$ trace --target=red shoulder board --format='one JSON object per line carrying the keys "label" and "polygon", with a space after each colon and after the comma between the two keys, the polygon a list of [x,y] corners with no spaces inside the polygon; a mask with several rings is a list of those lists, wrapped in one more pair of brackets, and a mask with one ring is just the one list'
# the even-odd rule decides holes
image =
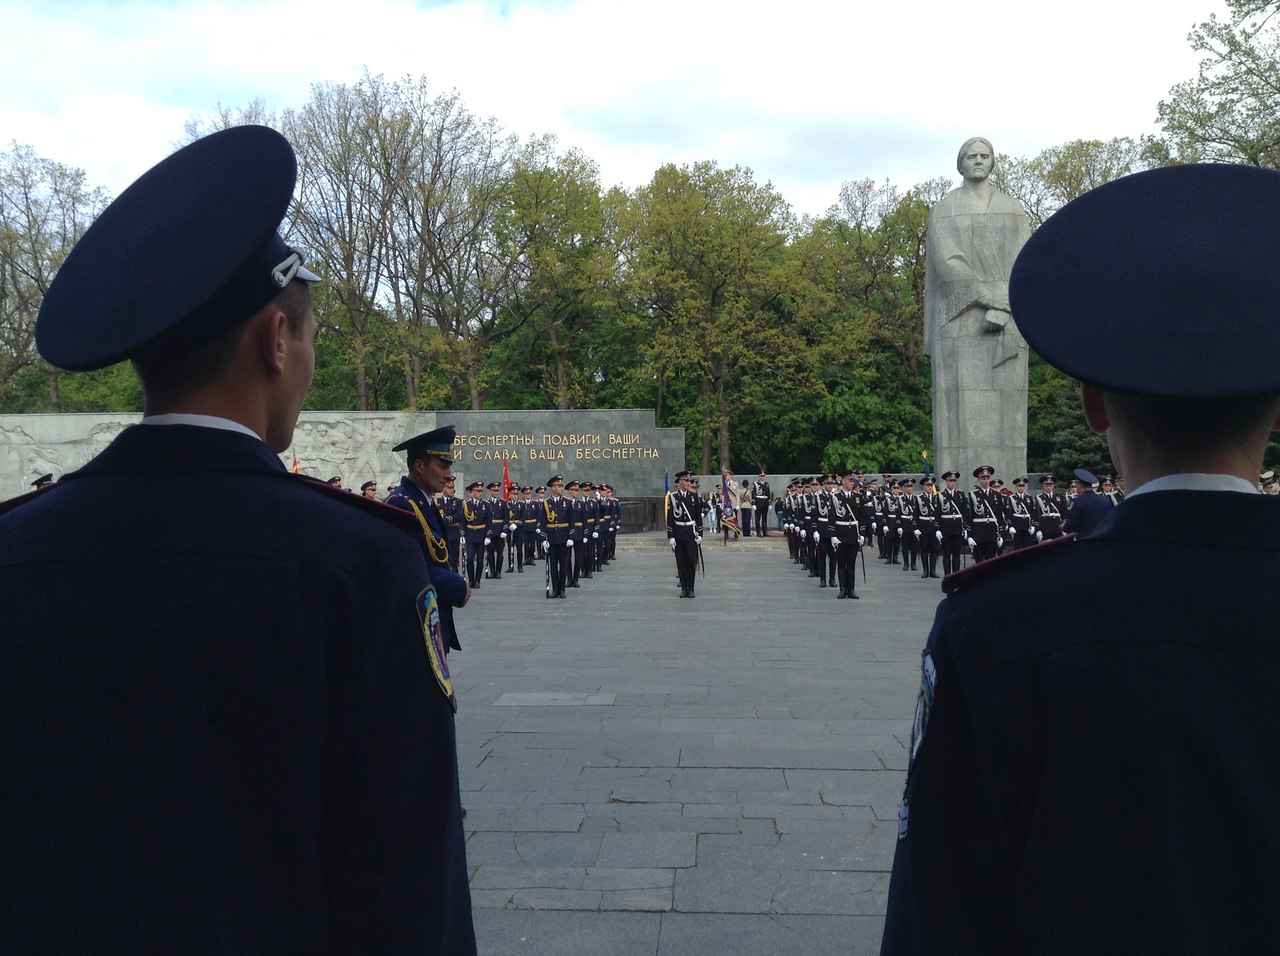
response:
{"label": "red shoulder board", "polygon": [[976,563],[947,575],[942,579],[941,586],[944,594],[951,594],[959,587],[970,584],[1000,570],[1012,567],[1019,563],[1043,556],[1051,550],[1075,541],[1077,536],[1073,533],[1019,550],[1009,552],[987,561]]}
{"label": "red shoulder board", "polygon": [[290,474],[290,477],[298,481],[308,489],[324,495],[333,500],[354,508],[401,528],[413,531],[420,531],[416,517],[410,512],[386,504],[380,500],[367,498],[357,493],[334,488],[324,481],[307,476]]}
{"label": "red shoulder board", "polygon": [[17,508],[34,500],[38,497],[49,492],[53,487],[57,487],[55,482],[42,488],[36,489],[7,500],[0,502],[0,515],[3,515]]}

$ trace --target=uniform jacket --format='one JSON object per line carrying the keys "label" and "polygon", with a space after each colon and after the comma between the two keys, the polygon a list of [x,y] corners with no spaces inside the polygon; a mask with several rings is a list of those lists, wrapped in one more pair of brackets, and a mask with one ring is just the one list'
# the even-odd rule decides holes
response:
{"label": "uniform jacket", "polygon": [[538,529],[539,536],[552,545],[564,545],[569,541],[571,511],[569,498],[563,495],[559,497],[550,496],[539,502]]}
{"label": "uniform jacket", "polygon": [[1089,536],[1102,520],[1106,518],[1115,507],[1108,497],[1087,491],[1077,496],[1064,521],[1063,530],[1068,533],[1074,532],[1081,537]]}
{"label": "uniform jacket", "polygon": [[395,509],[290,475],[266,445],[249,435],[184,425],[138,425],[124,430],[99,456],[50,490],[0,516],[0,766],[0,951],[35,953],[208,953],[475,952],[458,786],[453,706],[434,670],[417,608],[430,576],[410,527]]}
{"label": "uniform jacket", "polygon": [[[882,952],[888,954],[1248,953],[1272,951],[1280,934],[1280,762],[1273,759],[1280,648],[1272,628],[1276,600],[1270,587],[1280,574],[1280,510],[1261,496],[1227,492],[1155,491],[1126,498],[1088,539],[1067,538],[1009,554],[948,578],[927,647]],[[1212,514],[1218,519],[1212,536],[1187,515]]]}
{"label": "uniform jacket", "polygon": [[436,541],[443,543],[443,551],[427,539],[426,533],[419,524],[417,531],[423,554],[430,568],[431,578],[440,600],[440,614],[442,627],[451,647],[460,650],[452,609],[465,605],[467,593],[467,581],[462,575],[454,571],[449,561],[448,533],[444,516],[435,498],[429,496],[405,475],[395,491],[386,499],[386,504],[413,514],[412,502],[417,506]]}

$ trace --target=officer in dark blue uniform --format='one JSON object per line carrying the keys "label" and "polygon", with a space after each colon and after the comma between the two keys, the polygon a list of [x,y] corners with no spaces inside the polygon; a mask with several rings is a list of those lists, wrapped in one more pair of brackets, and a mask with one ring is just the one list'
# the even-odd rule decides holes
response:
{"label": "officer in dark blue uniform", "polygon": [[[1018,257],[1009,283],[1012,314],[1032,350],[1079,382],[1086,422],[1107,437],[1112,459],[1128,478],[1129,492],[1086,539],[1071,536],[1009,554],[950,577],[926,648],[883,943],[886,954],[1262,953],[1274,951],[1280,926],[1280,770],[1274,743],[1280,648],[1275,641],[1273,584],[1280,576],[1280,512],[1253,486],[1270,433],[1280,425],[1280,269],[1280,173],[1249,166],[1185,165],[1138,173],[1097,188],[1062,208],[1034,233]],[[1192,516],[1214,515],[1212,530]]]}
{"label": "officer in dark blue uniform", "polygon": [[414,538],[412,518],[376,502],[288,473],[278,455],[289,446],[315,363],[311,274],[276,231],[289,206],[297,171],[292,147],[273,129],[245,125],[209,135],[170,156],[122,193],[90,227],[59,270],[42,304],[35,335],[42,355],[55,367],[87,371],[130,359],[146,398],[143,422],[126,429],[90,463],[48,489],[4,504],[0,518],[0,760],[6,782],[0,789],[0,951],[11,953],[475,953],[458,786],[453,701],[434,589]]}
{"label": "officer in dark blue uniform", "polygon": [[455,495],[456,480],[451,473],[446,480],[439,501],[440,511],[445,520],[450,566],[453,571],[460,572],[463,527],[465,522],[462,512],[462,500]]}
{"label": "officer in dark blue uniform", "polygon": [[1077,468],[1074,473],[1077,493],[1063,524],[1063,530],[1067,533],[1074,533],[1080,537],[1085,537],[1092,533],[1109,514],[1114,504],[1106,497],[1095,493],[1094,489],[1098,482],[1097,477],[1091,472],[1082,468]]}
{"label": "officer in dark blue uniform", "polygon": [[554,475],[546,483],[551,495],[541,501],[538,532],[547,561],[547,598],[565,598],[569,538],[570,540],[571,509],[570,500],[563,496],[564,482],[562,475]]}
{"label": "officer in dark blue uniform", "polygon": [[448,425],[409,439],[395,446],[393,452],[406,451],[408,472],[385,504],[412,513],[419,527],[424,555],[431,569],[431,575],[439,600],[441,625],[449,647],[460,650],[453,615],[454,609],[463,607],[470,600],[471,590],[464,578],[453,569],[449,549],[446,520],[435,496],[444,490],[446,481],[452,480],[453,444],[456,437],[456,427]]}
{"label": "officer in dark blue uniform", "polygon": [[467,497],[462,503],[464,538],[467,555],[467,578],[469,586],[473,589],[479,588],[485,567],[486,550],[490,544],[490,516],[489,503],[481,498],[481,493],[484,487],[482,482],[477,481],[467,485]]}

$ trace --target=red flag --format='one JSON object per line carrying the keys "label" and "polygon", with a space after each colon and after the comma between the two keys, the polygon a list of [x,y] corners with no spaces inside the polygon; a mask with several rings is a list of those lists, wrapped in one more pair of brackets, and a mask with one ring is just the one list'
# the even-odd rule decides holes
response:
{"label": "red flag", "polygon": [[298,460],[295,452],[292,460],[292,473],[297,474],[299,471]]}
{"label": "red flag", "polygon": [[503,460],[503,489],[502,496],[504,500],[510,500],[511,492],[513,485],[509,476],[507,460]]}

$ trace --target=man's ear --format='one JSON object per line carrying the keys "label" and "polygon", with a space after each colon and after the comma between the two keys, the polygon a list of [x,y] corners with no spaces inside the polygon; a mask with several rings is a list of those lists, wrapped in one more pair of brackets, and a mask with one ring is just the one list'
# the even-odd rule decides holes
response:
{"label": "man's ear", "polygon": [[257,325],[257,339],[260,355],[265,365],[272,371],[278,374],[283,372],[287,350],[287,319],[284,312],[273,306],[269,306],[254,320]]}
{"label": "man's ear", "polygon": [[1086,422],[1095,433],[1105,433],[1110,426],[1109,419],[1102,390],[1097,387],[1082,382],[1080,386],[1081,402]]}

